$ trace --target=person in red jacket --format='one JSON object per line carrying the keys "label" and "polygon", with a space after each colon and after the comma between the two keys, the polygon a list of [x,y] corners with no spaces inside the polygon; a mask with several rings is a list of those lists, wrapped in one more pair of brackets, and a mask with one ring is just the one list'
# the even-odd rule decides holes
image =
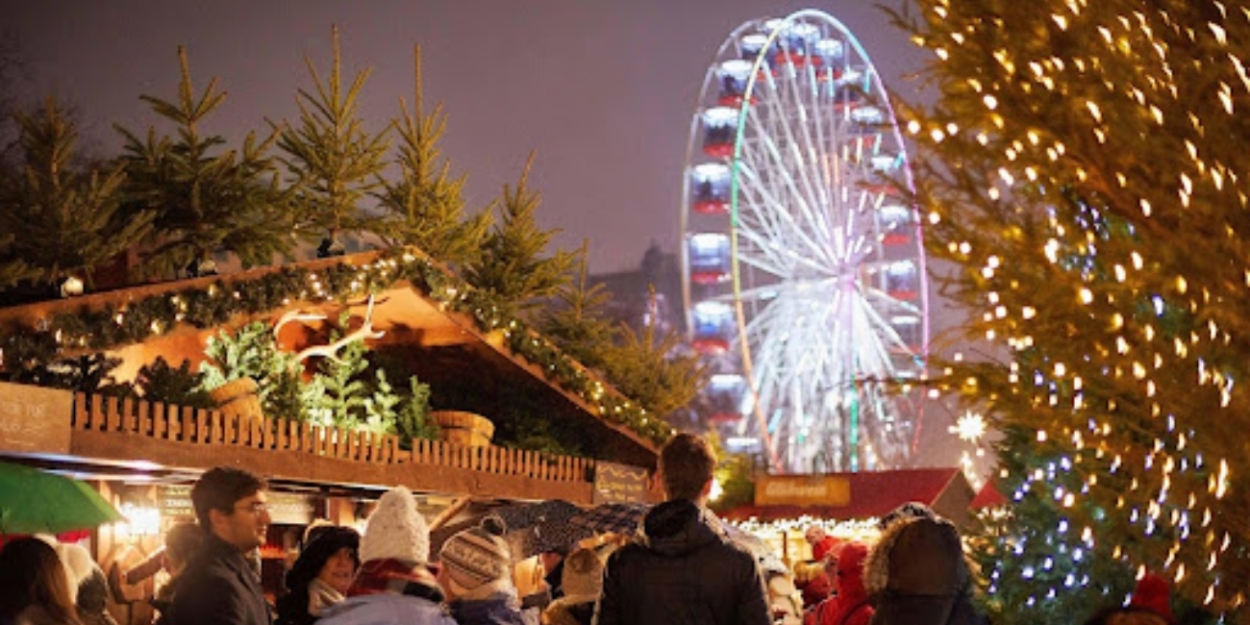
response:
{"label": "person in red jacket", "polygon": [[865,587],[863,575],[864,563],[868,554],[868,549],[865,545],[854,542],[843,543],[836,556],[836,570],[834,576],[837,593],[832,597],[821,604],[813,611],[810,625],[868,625],[873,613]]}

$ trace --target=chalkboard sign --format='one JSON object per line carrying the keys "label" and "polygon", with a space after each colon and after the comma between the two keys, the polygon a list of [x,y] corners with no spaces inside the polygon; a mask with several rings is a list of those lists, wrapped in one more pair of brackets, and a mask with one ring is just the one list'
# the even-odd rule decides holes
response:
{"label": "chalkboard sign", "polygon": [[643,468],[598,461],[595,465],[595,474],[593,498],[593,504],[612,503],[641,503],[647,501],[647,485],[649,472]]}
{"label": "chalkboard sign", "polygon": [[73,394],[69,391],[0,382],[0,451],[24,453],[45,453],[70,454],[71,420],[73,405]]}

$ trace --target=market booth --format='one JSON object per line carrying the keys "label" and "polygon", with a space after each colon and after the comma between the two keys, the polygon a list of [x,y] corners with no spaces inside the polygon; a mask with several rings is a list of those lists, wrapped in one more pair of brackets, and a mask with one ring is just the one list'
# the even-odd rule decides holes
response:
{"label": "market booth", "polygon": [[877,520],[904,503],[917,502],[926,504],[938,514],[961,526],[970,521],[970,507],[976,493],[962,471],[957,468],[930,468],[803,475],[780,475],[762,476],[756,481],[754,503],[724,512],[722,516],[764,540],[789,566],[812,559],[811,549],[803,537],[805,532],[812,524],[824,527],[827,534],[843,540],[854,540],[870,543],[878,537]]}
{"label": "market booth", "polygon": [[[0,459],[58,472],[88,481],[127,517],[128,523],[102,526],[91,534],[91,550],[106,571],[113,562],[130,569],[156,553],[169,526],[193,517],[188,491],[200,472],[217,465],[239,466],[270,480],[273,524],[262,554],[266,588],[272,592],[281,587],[281,577],[306,525],[318,517],[344,526],[360,523],[384,489],[399,484],[415,491],[422,513],[432,519],[463,498],[511,501],[558,499],[588,507],[609,497],[644,500],[654,496],[647,484],[657,456],[654,442],[617,415],[632,408],[612,387],[578,364],[529,347],[547,345],[535,334],[483,329],[481,321],[453,306],[454,288],[443,285],[438,297],[402,263],[421,260],[368,253],[227,275],[147,285],[75,298],[0,309],[0,339],[27,334],[35,341],[55,341],[57,352],[72,357],[98,352],[121,361],[112,374],[126,382],[156,360],[199,366],[209,337],[260,319],[273,325],[277,342],[294,353],[328,348],[336,338],[315,322],[282,324],[289,319],[344,319],[374,347],[384,347],[455,410],[435,417],[443,428],[442,440],[413,439],[409,446],[396,436],[292,420],[258,412],[246,389],[214,409],[0,382]],[[588,456],[572,457],[492,445],[490,431],[506,414],[505,397],[523,396],[534,417],[580,435]],[[122,622],[146,622],[141,596],[149,596],[159,577],[121,586],[115,616]],[[188,302],[221,302],[237,301],[240,308],[212,327],[188,323]],[[333,281],[374,282],[395,274],[369,297],[328,297]],[[14,352],[0,352],[0,367],[13,366]],[[274,296],[295,281],[298,296]],[[140,333],[131,327],[139,313],[144,315]],[[88,349],[104,339],[106,349]]]}

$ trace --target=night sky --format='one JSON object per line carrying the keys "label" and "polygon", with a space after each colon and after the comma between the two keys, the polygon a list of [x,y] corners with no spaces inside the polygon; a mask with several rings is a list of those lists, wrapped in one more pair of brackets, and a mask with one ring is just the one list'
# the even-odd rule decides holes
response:
{"label": "night sky", "polygon": [[783,16],[800,8],[822,8],[855,32],[889,86],[909,90],[901,76],[921,68],[922,56],[871,1],[827,0],[820,2],[737,0],[495,0],[334,2],[321,0],[295,2],[130,0],[97,1],[43,0],[5,3],[0,32],[16,37],[29,79],[19,89],[28,99],[55,95],[79,108],[90,147],[103,156],[121,147],[113,122],[143,133],[154,121],[139,94],[173,99],[178,78],[176,46],[186,44],[198,90],[214,76],[230,95],[207,128],[238,142],[248,130],[267,131],[266,119],[295,120],[297,88],[313,88],[302,58],[307,54],[323,74],[330,70],[332,23],[340,27],[345,79],[368,66],[373,72],[362,95],[362,112],[370,130],[379,130],[398,113],[398,98],[413,99],[412,45],[422,45],[426,106],[441,100],[451,118],[442,146],[455,172],[468,174],[467,201],[480,208],[518,176],[531,149],[538,153],[530,184],[544,195],[539,218],[545,228],[562,228],[554,244],[569,250],[590,239],[592,272],[633,269],[652,240],[668,252],[677,250],[681,175],[690,121],[705,71],[730,31],[748,19]]}

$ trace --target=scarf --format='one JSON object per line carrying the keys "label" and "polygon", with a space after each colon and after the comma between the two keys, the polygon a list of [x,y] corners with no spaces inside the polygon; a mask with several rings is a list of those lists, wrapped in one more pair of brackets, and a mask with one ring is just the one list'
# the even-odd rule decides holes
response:
{"label": "scarf", "polygon": [[314,578],[308,585],[309,602],[308,609],[308,613],[315,617],[321,617],[323,612],[326,608],[339,602],[345,599],[344,595],[324,582],[319,578]]}

